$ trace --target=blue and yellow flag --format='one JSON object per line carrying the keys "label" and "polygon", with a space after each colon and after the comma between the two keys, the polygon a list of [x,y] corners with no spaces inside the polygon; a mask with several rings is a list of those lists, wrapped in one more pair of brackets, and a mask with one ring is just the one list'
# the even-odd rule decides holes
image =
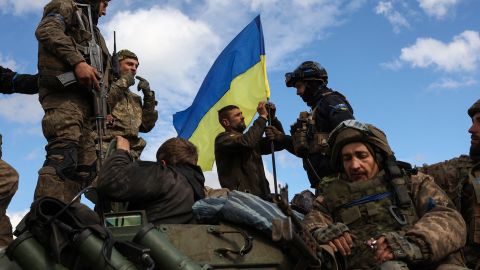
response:
{"label": "blue and yellow flag", "polygon": [[214,142],[217,135],[224,130],[218,120],[218,110],[227,105],[237,105],[243,113],[247,127],[255,115],[258,102],[269,98],[270,92],[266,71],[266,66],[264,42],[260,16],[258,16],[249,24],[232,40],[215,61],[205,78],[191,106],[185,110],[174,114],[173,123],[179,137],[187,139],[197,146],[199,153],[198,165],[205,171],[211,170],[214,160]]}

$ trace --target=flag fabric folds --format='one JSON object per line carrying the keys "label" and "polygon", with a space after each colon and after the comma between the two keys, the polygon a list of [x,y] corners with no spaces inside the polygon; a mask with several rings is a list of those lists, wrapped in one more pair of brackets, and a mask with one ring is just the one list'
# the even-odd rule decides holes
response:
{"label": "flag fabric folds", "polygon": [[198,165],[205,171],[211,170],[214,160],[214,141],[216,136],[224,130],[218,120],[218,110],[227,105],[236,105],[242,110],[247,127],[255,115],[258,102],[269,98],[270,92],[266,71],[265,49],[261,23],[259,15],[236,36],[219,55],[206,76],[191,106],[185,110],[174,114],[173,123],[179,137],[187,139],[197,146],[199,154]]}

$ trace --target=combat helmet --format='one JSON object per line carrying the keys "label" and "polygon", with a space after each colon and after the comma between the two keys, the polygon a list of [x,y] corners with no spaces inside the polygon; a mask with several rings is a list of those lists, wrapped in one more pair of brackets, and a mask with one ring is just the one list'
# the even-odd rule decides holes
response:
{"label": "combat helmet", "polygon": [[480,112],[480,99],[476,101],[468,110],[468,114],[472,119],[475,114]]}
{"label": "combat helmet", "polygon": [[376,150],[380,150],[381,154],[385,157],[393,155],[393,152],[388,143],[387,138],[384,132],[371,124],[363,123],[356,120],[345,120],[338,125],[329,135],[328,142],[331,150],[330,155],[330,163],[333,168],[339,168],[339,163],[340,153],[342,149],[346,144],[354,142],[362,142],[367,143],[367,147],[371,146],[376,149],[369,149],[374,152],[371,153],[375,155]]}
{"label": "combat helmet", "polygon": [[285,82],[287,87],[294,87],[297,81],[301,81],[316,80],[323,81],[324,85],[328,85],[328,75],[326,69],[317,62],[311,61],[306,61],[299,65],[293,72],[285,73]]}

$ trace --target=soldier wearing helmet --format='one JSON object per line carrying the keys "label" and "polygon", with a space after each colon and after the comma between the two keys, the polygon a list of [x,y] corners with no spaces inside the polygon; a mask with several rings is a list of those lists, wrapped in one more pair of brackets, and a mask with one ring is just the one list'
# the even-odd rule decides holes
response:
{"label": "soldier wearing helmet", "polygon": [[348,120],[341,123],[330,135],[328,140],[331,147],[330,163],[339,173],[336,178],[325,179],[320,185],[320,194],[314,201],[312,210],[308,213],[304,221],[307,229],[311,232],[319,244],[327,246],[339,255],[337,262],[343,261],[346,269],[465,269],[460,251],[466,240],[466,232],[465,223],[449,198],[434,182],[433,177],[420,173],[408,172],[398,166],[385,134],[373,125],[361,123],[354,120]]}
{"label": "soldier wearing helmet", "polygon": [[477,100],[468,110],[467,112],[472,122],[472,124],[468,131],[471,135],[471,142],[469,155],[464,155],[445,161],[429,165],[425,165],[419,170],[433,176],[437,184],[440,185],[454,202],[457,208],[461,213],[467,224],[468,239],[465,249],[465,256],[468,267],[474,269],[480,269],[480,198],[480,172],[480,100]]}
{"label": "soldier wearing helmet", "polygon": [[285,74],[286,87],[296,87],[297,93],[302,99],[311,109],[311,113],[302,112],[297,122],[292,126],[291,130],[293,141],[294,154],[303,158],[304,167],[307,173],[312,187],[316,187],[323,177],[331,174],[332,170],[328,164],[328,159],[326,153],[327,148],[326,141],[328,134],[341,122],[348,119],[354,119],[353,110],[346,98],[341,93],[334,91],[328,87],[328,75],[326,70],[319,63],[311,61],[306,61],[299,66],[292,72]]}
{"label": "soldier wearing helmet", "polygon": [[[110,82],[110,73],[111,69],[110,56],[104,39],[97,26],[99,17],[106,13],[107,0],[52,0],[45,6],[42,18],[36,30],[35,34],[39,44],[38,51],[38,73],[39,100],[45,113],[42,122],[43,133],[48,143],[46,147],[46,160],[40,170],[34,197],[51,196],[68,203],[83,186],[89,185],[93,180],[96,174],[96,159],[94,138],[90,123],[93,113],[93,91],[99,91],[102,83],[107,87]],[[90,49],[98,46],[100,51],[97,55],[99,64],[98,71],[93,65],[93,61],[90,57]],[[70,84],[63,83],[62,76],[73,72],[75,80]],[[89,42],[96,43],[93,47]]]}
{"label": "soldier wearing helmet", "polygon": [[138,159],[146,145],[146,141],[139,136],[139,132],[146,133],[153,129],[158,118],[158,113],[155,109],[156,104],[155,93],[150,88],[149,82],[140,76],[136,76],[139,81],[137,89],[143,92],[143,104],[141,97],[130,90],[129,87],[135,83],[135,77],[139,64],[138,58],[136,54],[128,50],[119,50],[118,55],[120,78],[113,82],[109,90],[108,102],[111,112],[107,117],[110,123],[106,136],[103,137],[104,145],[102,150],[106,151],[109,143],[117,136],[121,136],[127,139],[130,145],[130,153],[134,159]]}

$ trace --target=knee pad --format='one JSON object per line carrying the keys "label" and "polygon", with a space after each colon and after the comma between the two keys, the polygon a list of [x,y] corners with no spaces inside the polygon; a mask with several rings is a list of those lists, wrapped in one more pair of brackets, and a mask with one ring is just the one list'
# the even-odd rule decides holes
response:
{"label": "knee pad", "polygon": [[[64,147],[60,148],[50,149],[47,150],[47,158],[43,166],[49,166],[55,168],[57,175],[63,180],[70,179],[74,179],[75,170],[77,166],[78,158],[78,153],[76,144],[72,143],[67,143]],[[52,158],[52,156],[61,156],[61,158]]]}

